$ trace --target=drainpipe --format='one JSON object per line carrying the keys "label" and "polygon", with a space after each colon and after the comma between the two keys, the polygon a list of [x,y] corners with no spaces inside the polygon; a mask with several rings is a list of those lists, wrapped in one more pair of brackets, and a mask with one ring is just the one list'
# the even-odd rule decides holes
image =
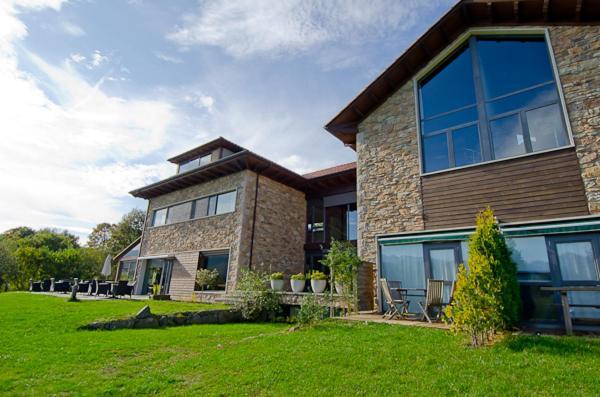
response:
{"label": "drainpipe", "polygon": [[255,232],[256,213],[257,207],[257,202],[259,186],[259,179],[261,171],[257,171],[256,174],[255,187],[255,191],[253,207],[253,214],[251,230],[251,236],[249,256],[249,260],[248,269],[252,270],[253,249]]}

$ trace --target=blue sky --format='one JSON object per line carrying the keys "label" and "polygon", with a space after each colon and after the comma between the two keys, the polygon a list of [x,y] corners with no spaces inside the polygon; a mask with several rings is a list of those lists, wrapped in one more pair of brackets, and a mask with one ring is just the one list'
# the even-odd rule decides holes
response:
{"label": "blue sky", "polygon": [[129,197],[128,191],[173,174],[176,168],[165,159],[220,135],[300,173],[354,160],[355,154],[321,128],[455,2],[451,0],[356,1],[352,0],[291,1],[121,1],[3,0],[0,8],[0,171],[3,194],[0,209],[0,231],[21,225],[67,229],[83,239],[98,222],[115,222],[132,207],[145,208],[145,201]]}

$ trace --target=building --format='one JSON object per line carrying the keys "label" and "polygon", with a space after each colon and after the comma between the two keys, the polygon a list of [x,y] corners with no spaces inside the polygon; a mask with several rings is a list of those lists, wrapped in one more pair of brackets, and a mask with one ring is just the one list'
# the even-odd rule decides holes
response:
{"label": "building", "polygon": [[[356,210],[355,163],[348,164],[301,176],[229,141],[219,138],[168,160],[178,165],[176,175],[132,192],[134,196],[149,200],[145,224],[139,247],[135,293],[146,294],[153,277],[160,283],[162,291],[176,299],[194,299],[200,301],[211,301],[225,298],[227,294],[235,290],[241,270],[248,269],[270,272],[283,272],[287,278],[293,274],[320,267],[318,262],[332,237],[356,239]],[[217,269],[221,281],[207,289],[195,283],[197,269]],[[307,201],[311,220],[307,223]],[[122,277],[125,267],[121,266],[118,277]],[[324,227],[325,220],[332,227]]]}
{"label": "building", "polygon": [[[428,277],[453,282],[458,264],[468,261],[467,238],[474,228],[475,214],[488,205],[494,209],[518,264],[525,323],[541,327],[560,327],[561,305],[558,294],[543,287],[600,285],[600,3],[596,0],[491,0],[487,1],[461,0],[326,125],[327,130],[356,151],[357,162],[301,176],[221,138],[171,159],[179,168],[178,175],[131,192],[150,201],[136,272],[148,276],[148,269],[161,268],[165,292],[188,300],[194,290],[194,275],[197,267],[217,268],[224,279],[219,292],[194,293],[202,300],[234,290],[240,270],[247,268],[295,273],[316,268],[331,237],[355,241],[366,265],[360,275],[359,289],[362,308],[382,310],[378,280],[382,276],[415,290],[411,305],[417,303]],[[600,319],[600,292],[569,292],[575,326],[584,329]],[[143,293],[147,282],[136,286]]]}
{"label": "building", "polygon": [[[550,327],[560,324],[560,301],[557,293],[543,290],[544,286],[599,285],[600,239],[600,62],[600,3],[596,1],[498,1],[460,1],[327,124],[326,129],[346,144],[357,149],[358,250],[362,258],[372,265],[375,279],[381,276],[401,282],[403,287],[424,288],[427,277],[453,281],[457,264],[467,260],[466,240],[473,227],[476,213],[489,204],[494,210],[513,248],[513,257],[518,265],[524,309],[524,321]],[[590,320],[600,320],[600,292],[570,292],[571,312],[582,328]],[[378,288],[374,284],[375,308],[381,308]]]}

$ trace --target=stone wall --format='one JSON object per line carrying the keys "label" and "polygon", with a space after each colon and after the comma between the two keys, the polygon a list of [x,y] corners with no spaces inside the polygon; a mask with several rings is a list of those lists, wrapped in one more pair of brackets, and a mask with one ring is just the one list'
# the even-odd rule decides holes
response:
{"label": "stone wall", "polygon": [[590,213],[600,213],[600,54],[600,26],[559,26],[549,28],[552,45],[559,73],[577,152],[587,197]]}
{"label": "stone wall", "polygon": [[[242,224],[246,185],[249,180],[250,171],[243,171],[204,183],[186,188],[157,197],[150,200],[142,243],[140,256],[163,255],[167,254],[175,256],[171,281],[171,287],[169,292],[175,299],[190,299],[194,288],[195,275],[198,263],[199,252],[220,249],[229,250],[229,268],[227,282],[227,289],[232,289],[237,279],[239,264],[239,247]],[[154,209],[167,205],[216,193],[237,189],[236,204],[235,212],[155,227],[150,226],[152,214]]]}
{"label": "stone wall", "polygon": [[[265,177],[261,176],[259,180],[259,188],[257,202],[252,261],[252,269],[269,272],[274,271],[283,272],[287,281],[290,275],[304,271],[304,255],[306,208],[306,201],[304,193]],[[290,283],[285,282],[286,287]]]}

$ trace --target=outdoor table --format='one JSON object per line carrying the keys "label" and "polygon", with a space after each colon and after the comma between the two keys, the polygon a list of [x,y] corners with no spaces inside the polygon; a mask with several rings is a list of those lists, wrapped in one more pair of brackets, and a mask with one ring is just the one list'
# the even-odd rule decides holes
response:
{"label": "outdoor table", "polygon": [[[424,288],[417,288],[397,287],[392,287],[391,289],[398,292],[399,293],[402,300],[409,302],[408,298],[409,294],[409,292],[413,292],[412,296],[421,296],[419,295],[421,294],[417,295],[413,293],[415,292],[419,292],[426,293],[426,289]],[[405,314],[415,315],[418,313],[412,313],[408,312]]]}
{"label": "outdoor table", "polygon": [[558,292],[560,293],[563,316],[567,335],[573,335],[573,329],[572,320],[570,312],[570,308],[568,296],[568,292],[600,292],[600,285],[596,286],[574,286],[552,287],[540,287],[540,290],[545,291]]}

